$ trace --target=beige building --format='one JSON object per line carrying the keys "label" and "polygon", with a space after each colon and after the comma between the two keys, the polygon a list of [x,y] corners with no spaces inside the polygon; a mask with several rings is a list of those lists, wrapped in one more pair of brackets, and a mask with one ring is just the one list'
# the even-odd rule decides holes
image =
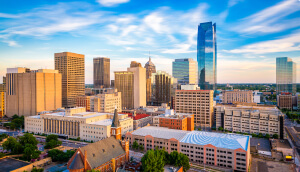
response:
{"label": "beige building", "polygon": [[6,93],[4,92],[0,92],[0,118],[2,118],[5,114],[5,99]]}
{"label": "beige building", "polygon": [[108,58],[103,57],[93,58],[93,68],[94,76],[93,74],[94,80],[93,78],[94,84],[94,88],[99,88],[103,87],[108,88],[110,87],[110,59]]}
{"label": "beige building", "polygon": [[24,115],[25,116],[37,115],[38,113],[43,111],[54,110],[61,107],[62,103],[62,97],[61,99],[62,89],[62,85],[61,81],[63,76],[56,70],[44,69],[40,69],[35,71],[31,71],[26,68],[7,68],[6,97],[6,116],[10,117],[16,114],[20,116]]}
{"label": "beige building", "polygon": [[151,81],[152,73],[156,73],[156,68],[153,62],[152,62],[150,57],[149,56],[149,61],[145,64],[144,68],[146,69],[146,99],[147,103],[151,103],[152,89],[152,85]]}
{"label": "beige building", "polygon": [[228,91],[223,91],[223,103],[253,103],[253,91],[246,90],[242,90],[234,89],[236,90]]}
{"label": "beige building", "polygon": [[134,92],[133,94],[134,86],[134,76],[133,72],[121,71],[117,71],[119,72],[115,72],[115,88],[119,91],[121,92],[122,100],[122,108],[125,109],[133,109],[134,107]]}
{"label": "beige building", "polygon": [[[111,127],[113,119],[114,113],[85,112],[85,108],[72,108],[70,109],[62,110],[50,113],[44,113],[40,115],[35,116],[25,117],[25,131],[27,132],[51,134],[55,134],[65,136],[72,138],[76,138],[80,137],[81,140],[94,141],[98,141],[111,136]],[[133,131],[133,120],[126,114],[118,114],[119,122],[120,122],[122,135],[124,135],[128,132]]]}
{"label": "beige building", "polygon": [[253,133],[257,134],[259,133],[272,135],[277,134],[282,140],[284,136],[284,114],[279,110],[275,107],[257,106],[252,106],[232,105],[234,106],[226,105],[218,105],[214,107],[216,119],[216,126],[217,128],[221,127],[228,131],[248,133]]}
{"label": "beige building", "polygon": [[278,108],[282,109],[293,110],[297,108],[297,98],[299,97],[295,96],[291,95],[293,94],[287,93],[289,94],[285,94],[277,95],[277,104]]}
{"label": "beige building", "polygon": [[196,126],[204,127],[208,127],[208,128],[212,127],[214,121],[213,120],[213,95],[214,91],[212,90],[176,90],[175,95],[175,111],[178,113],[185,113],[194,114],[195,119],[194,122]]}
{"label": "beige building", "polygon": [[128,70],[126,71],[121,71],[115,72],[115,87],[122,95],[122,108],[126,109],[130,109],[142,107],[146,106],[146,69],[141,66],[141,64],[134,61],[132,61],[130,67],[126,69]]}
{"label": "beige building", "polygon": [[232,169],[236,171],[248,171],[249,166],[250,162],[250,136],[241,135],[235,134],[228,134],[212,132],[196,131],[186,131],[182,130],[170,129],[163,127],[148,126],[136,130],[130,133],[127,133],[125,138],[129,141],[131,147],[135,141],[140,145],[143,145],[145,151],[157,148],[161,149],[165,149],[169,153],[176,151],[185,154],[189,158],[189,162],[196,164],[204,164],[213,166],[221,168],[228,168]]}
{"label": "beige building", "polygon": [[85,95],[85,65],[84,56],[85,55],[68,52],[64,52],[60,53],[55,53],[55,69],[59,71],[62,75],[62,106],[65,107],[75,107],[76,105],[76,97],[80,95]]}

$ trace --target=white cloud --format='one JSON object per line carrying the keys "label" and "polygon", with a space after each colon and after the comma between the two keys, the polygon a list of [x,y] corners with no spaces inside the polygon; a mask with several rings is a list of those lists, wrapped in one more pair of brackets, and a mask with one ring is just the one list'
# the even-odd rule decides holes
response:
{"label": "white cloud", "polygon": [[167,49],[162,51],[162,53],[174,54],[183,53],[189,53],[196,52],[196,50],[190,50],[191,45],[189,44],[177,44],[176,43],[175,48],[171,49]]}
{"label": "white cloud", "polygon": [[4,13],[0,13],[0,18],[17,18],[20,16],[17,15]]}
{"label": "white cloud", "polygon": [[240,2],[243,2],[245,0],[229,0],[228,3],[228,7],[230,7],[234,6]]}
{"label": "white cloud", "polygon": [[260,54],[271,53],[280,52],[299,51],[300,49],[300,31],[297,32],[279,39],[272,40],[255,43],[241,47],[241,48],[230,50],[223,50],[223,51],[231,53],[249,53]]}
{"label": "white cloud", "polygon": [[20,46],[16,41],[8,40],[3,40],[2,42],[6,43],[9,45],[7,46],[14,47],[19,47]]}
{"label": "white cloud", "polygon": [[104,6],[108,7],[115,6],[119,4],[126,3],[130,1],[131,0],[97,0],[97,2]]}
{"label": "white cloud", "polygon": [[245,18],[240,22],[239,22],[237,27],[233,28],[236,31],[240,33],[245,33],[249,34],[258,33],[272,33],[300,26],[300,18],[296,17],[292,19],[286,19],[284,18],[298,11],[300,11],[300,5],[299,1],[295,0],[285,0],[273,6],[269,7],[250,16]]}

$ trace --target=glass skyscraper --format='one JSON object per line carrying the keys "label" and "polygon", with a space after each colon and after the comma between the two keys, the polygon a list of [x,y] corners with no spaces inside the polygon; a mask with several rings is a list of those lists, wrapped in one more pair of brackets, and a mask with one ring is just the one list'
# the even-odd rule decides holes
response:
{"label": "glass skyscraper", "polygon": [[216,88],[217,76],[217,53],[216,32],[216,23],[212,24],[212,22],[208,22],[204,23],[200,23],[198,27],[197,48],[198,73],[198,84],[201,89],[210,90],[215,90]]}
{"label": "glass skyscraper", "polygon": [[198,69],[197,62],[195,61],[191,58],[186,58],[184,59],[175,59],[175,60],[172,64],[172,71],[173,77],[177,79],[178,83],[178,84],[185,85],[189,84],[194,85],[198,84]]}
{"label": "glass skyscraper", "polygon": [[276,60],[276,88],[277,94],[281,93],[282,92],[288,92],[294,94],[296,94],[296,63],[291,60],[293,59],[286,57],[277,57]]}

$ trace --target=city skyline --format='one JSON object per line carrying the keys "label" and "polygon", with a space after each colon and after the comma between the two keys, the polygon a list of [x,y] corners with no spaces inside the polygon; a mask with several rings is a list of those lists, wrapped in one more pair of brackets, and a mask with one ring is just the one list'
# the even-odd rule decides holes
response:
{"label": "city skyline", "polygon": [[[218,40],[218,50],[217,83],[276,83],[276,57],[291,57],[299,66],[300,58],[300,50],[299,43],[300,37],[299,22],[300,3],[296,0],[262,2],[245,0],[213,1],[189,1],[189,3],[167,1],[161,2],[156,1],[145,6],[142,1],[129,0],[121,1],[99,0],[98,1],[80,2],[63,1],[39,2],[34,3],[18,1],[10,2],[0,2],[0,55],[1,59],[0,68],[0,84],[7,68],[18,67],[25,67],[33,69],[47,68],[54,69],[53,54],[66,51],[85,55],[85,84],[93,84],[93,57],[107,57],[111,59],[111,79],[113,79],[113,72],[126,70],[131,61],[138,61],[143,65],[148,61],[149,53],[157,69],[172,74],[172,62],[177,58],[190,58],[197,59],[196,47],[197,33],[197,27],[200,23],[214,21],[218,26],[217,36]],[[300,67],[297,67],[297,76],[300,76]]]}

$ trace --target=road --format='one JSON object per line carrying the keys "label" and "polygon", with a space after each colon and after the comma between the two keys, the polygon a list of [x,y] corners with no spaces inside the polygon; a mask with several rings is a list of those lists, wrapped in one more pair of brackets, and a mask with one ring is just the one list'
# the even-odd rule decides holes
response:
{"label": "road", "polygon": [[[61,139],[57,139],[61,141],[62,141],[62,146],[66,146],[76,148],[76,149],[87,145],[90,143],[76,141]],[[34,135],[37,139],[38,141],[42,142],[46,142],[46,137],[42,136]]]}

